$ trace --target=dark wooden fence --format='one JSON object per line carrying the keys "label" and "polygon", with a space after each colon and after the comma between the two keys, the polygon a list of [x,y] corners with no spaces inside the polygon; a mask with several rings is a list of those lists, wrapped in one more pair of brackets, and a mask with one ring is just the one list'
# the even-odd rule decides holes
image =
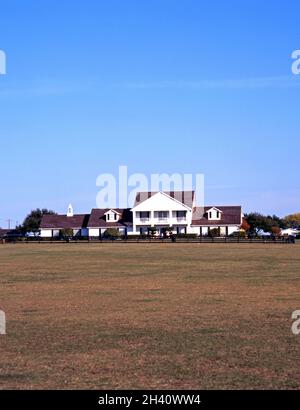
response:
{"label": "dark wooden fence", "polygon": [[266,244],[292,244],[296,242],[294,238],[280,238],[260,237],[252,238],[230,237],[206,237],[202,236],[197,238],[177,238],[173,241],[169,238],[151,238],[147,239],[131,238],[129,237],[125,239],[109,239],[89,238],[75,238],[67,239],[45,238],[9,238],[0,240],[0,243],[18,243],[29,244],[33,243],[48,244],[59,244],[68,243],[73,244],[77,243],[88,244],[101,243],[105,244],[112,243],[119,244],[142,243],[146,244],[151,243],[172,243],[176,244],[185,243],[222,244],[231,243],[250,244],[248,243],[259,244],[257,243]]}

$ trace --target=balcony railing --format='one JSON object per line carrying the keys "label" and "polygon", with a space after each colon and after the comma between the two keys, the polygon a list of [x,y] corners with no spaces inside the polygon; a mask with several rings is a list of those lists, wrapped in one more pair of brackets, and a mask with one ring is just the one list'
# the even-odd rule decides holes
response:
{"label": "balcony railing", "polygon": [[139,221],[143,223],[151,221],[150,220],[150,218],[148,217],[141,217],[143,218],[139,218]]}
{"label": "balcony railing", "polygon": [[160,216],[154,215],[156,216],[148,217],[136,217],[136,222],[139,223],[148,223],[150,222],[154,224],[157,223],[167,223],[171,224],[176,223],[187,223],[187,218],[186,216],[178,217],[174,216],[170,217],[164,216]]}

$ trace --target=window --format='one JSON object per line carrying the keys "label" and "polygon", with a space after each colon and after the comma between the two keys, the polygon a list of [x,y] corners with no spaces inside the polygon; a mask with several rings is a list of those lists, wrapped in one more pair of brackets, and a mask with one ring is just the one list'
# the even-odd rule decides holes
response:
{"label": "window", "polygon": [[141,222],[147,222],[149,221],[150,213],[146,211],[141,211],[143,212],[137,212],[136,214],[137,218],[139,218]]}
{"label": "window", "polygon": [[213,208],[209,211],[208,212],[208,219],[211,220],[220,220],[221,218],[221,212],[218,210],[214,208],[213,210]]}
{"label": "window", "polygon": [[186,211],[177,211],[176,214],[177,218],[184,218],[186,215]]}
{"label": "window", "polygon": [[154,217],[160,221],[166,221],[168,219],[169,215],[169,211],[155,211],[154,213]]}
{"label": "window", "polygon": [[181,221],[186,221],[186,211],[176,211],[176,214],[177,220],[183,222]]}
{"label": "window", "polygon": [[158,214],[158,218],[161,219],[167,219],[168,217],[168,211],[159,211]]}

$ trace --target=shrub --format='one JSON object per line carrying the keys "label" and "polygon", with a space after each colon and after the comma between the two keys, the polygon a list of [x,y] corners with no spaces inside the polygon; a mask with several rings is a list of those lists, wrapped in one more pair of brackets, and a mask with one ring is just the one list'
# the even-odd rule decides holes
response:
{"label": "shrub", "polygon": [[279,236],[281,232],[281,229],[277,226],[273,226],[271,230],[272,232],[275,236]]}
{"label": "shrub", "polygon": [[150,229],[149,227],[149,233],[151,237],[155,236],[156,232],[157,234],[157,229],[155,227],[151,227]]}
{"label": "shrub", "polygon": [[189,239],[187,238],[194,239],[195,239],[199,236],[196,234],[188,234],[180,233],[175,235],[177,236],[175,237],[180,238],[184,238]]}
{"label": "shrub", "polygon": [[246,238],[246,232],[244,231],[236,231],[234,232],[229,235],[230,237],[241,238]]}
{"label": "shrub", "polygon": [[120,237],[120,235],[119,231],[115,228],[109,228],[103,233],[103,237],[107,239],[112,239],[112,240]]}
{"label": "shrub", "polygon": [[65,238],[69,238],[73,237],[73,230],[71,229],[64,229],[60,230],[60,237]]}
{"label": "shrub", "polygon": [[150,238],[149,235],[145,234],[133,234],[135,235],[129,234],[131,235],[127,235],[127,239],[125,235],[123,235],[122,234],[121,239],[126,240],[124,239],[131,240],[148,239]]}
{"label": "shrub", "polygon": [[210,229],[208,233],[208,236],[212,237],[216,237],[220,236],[220,233],[218,228],[212,228],[214,229]]}

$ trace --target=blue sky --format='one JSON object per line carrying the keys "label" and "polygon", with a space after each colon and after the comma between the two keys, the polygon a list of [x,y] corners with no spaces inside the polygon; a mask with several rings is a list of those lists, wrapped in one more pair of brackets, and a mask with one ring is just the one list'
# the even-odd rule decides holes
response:
{"label": "blue sky", "polygon": [[291,51],[300,48],[299,16],[300,2],[292,0],[288,2],[168,0],[128,1],[65,0],[57,1],[0,0],[0,49],[5,51],[7,58],[7,74],[0,77],[0,121],[1,177],[0,226],[7,226],[7,218],[20,222],[32,208],[45,207],[64,213],[70,201],[76,212],[85,212],[96,206],[96,177],[103,173],[118,173],[118,165],[127,165],[129,173],[205,173],[206,202],[210,204],[241,204],[244,209],[282,215],[300,211],[299,148],[300,77],[291,73]]}

